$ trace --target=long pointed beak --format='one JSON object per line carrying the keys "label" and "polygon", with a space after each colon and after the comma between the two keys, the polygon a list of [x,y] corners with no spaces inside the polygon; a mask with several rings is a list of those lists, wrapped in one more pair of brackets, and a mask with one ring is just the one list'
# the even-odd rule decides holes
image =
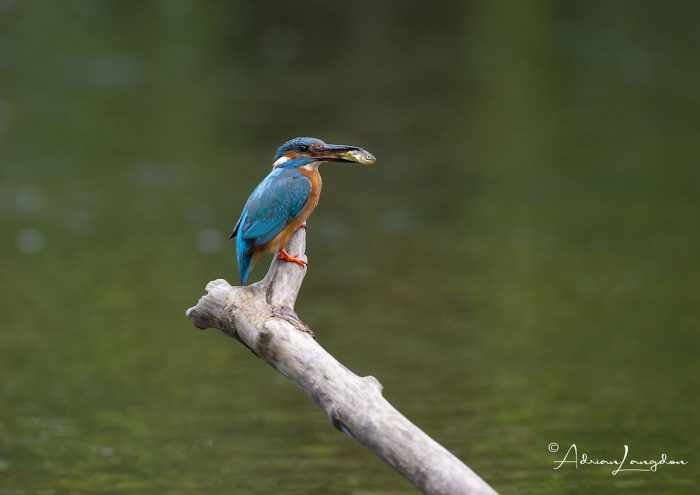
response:
{"label": "long pointed beak", "polygon": [[325,144],[321,152],[324,160],[326,161],[349,162],[358,163],[362,165],[370,165],[376,162],[376,158],[371,153],[361,148],[355,146],[343,145]]}

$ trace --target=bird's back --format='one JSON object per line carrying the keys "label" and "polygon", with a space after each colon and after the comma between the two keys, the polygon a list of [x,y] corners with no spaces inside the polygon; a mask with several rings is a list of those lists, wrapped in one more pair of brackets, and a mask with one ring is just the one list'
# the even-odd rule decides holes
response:
{"label": "bird's back", "polygon": [[236,242],[238,263],[241,275],[241,282],[244,283],[252,267],[254,252],[263,250],[276,237],[304,210],[312,191],[312,182],[296,168],[279,168],[273,170],[256,188],[248,199],[238,222],[235,227],[231,237],[236,236]]}

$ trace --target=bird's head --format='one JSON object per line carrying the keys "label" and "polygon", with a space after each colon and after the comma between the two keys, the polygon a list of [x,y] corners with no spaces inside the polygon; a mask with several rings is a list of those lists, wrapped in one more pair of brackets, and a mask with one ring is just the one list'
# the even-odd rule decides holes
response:
{"label": "bird's head", "polygon": [[354,146],[328,144],[319,139],[308,137],[297,137],[283,144],[277,151],[274,158],[273,168],[279,168],[298,167],[326,162],[343,162],[358,163],[364,165],[372,165],[376,159],[372,154],[361,148]]}

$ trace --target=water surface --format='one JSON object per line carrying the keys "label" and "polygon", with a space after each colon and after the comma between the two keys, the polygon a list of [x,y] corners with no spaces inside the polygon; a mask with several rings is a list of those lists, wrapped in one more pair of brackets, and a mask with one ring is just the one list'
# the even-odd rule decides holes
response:
{"label": "water surface", "polygon": [[[379,377],[388,400],[505,494],[693,493],[698,483],[698,307],[700,251],[697,151],[700,72],[695,5],[624,2],[606,5],[488,2],[386,3],[188,2],[0,2],[0,293],[3,323],[0,336],[0,494],[124,493],[375,494],[413,493],[410,485],[361,447],[336,431],[305,396],[232,340],[214,331],[196,332],[183,316],[212,278],[237,279],[233,246],[224,241],[250,191],[268,171],[276,146],[300,133],[365,147],[379,158],[375,168],[325,166],[322,203],[308,225],[310,267],[296,308],[326,348],[353,371]],[[639,459],[665,453],[690,465],[661,467],[657,473],[611,473],[604,465],[554,470],[550,441],[603,458],[619,458],[625,443]],[[263,277],[265,261],[252,276]]]}

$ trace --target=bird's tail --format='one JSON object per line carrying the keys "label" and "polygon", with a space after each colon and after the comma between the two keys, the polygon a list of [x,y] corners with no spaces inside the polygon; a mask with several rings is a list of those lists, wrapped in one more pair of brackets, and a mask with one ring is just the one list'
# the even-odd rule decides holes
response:
{"label": "bird's tail", "polygon": [[248,276],[254,265],[254,255],[248,244],[245,240],[238,237],[236,242],[237,250],[237,259],[240,275],[240,279],[241,285],[245,285]]}

